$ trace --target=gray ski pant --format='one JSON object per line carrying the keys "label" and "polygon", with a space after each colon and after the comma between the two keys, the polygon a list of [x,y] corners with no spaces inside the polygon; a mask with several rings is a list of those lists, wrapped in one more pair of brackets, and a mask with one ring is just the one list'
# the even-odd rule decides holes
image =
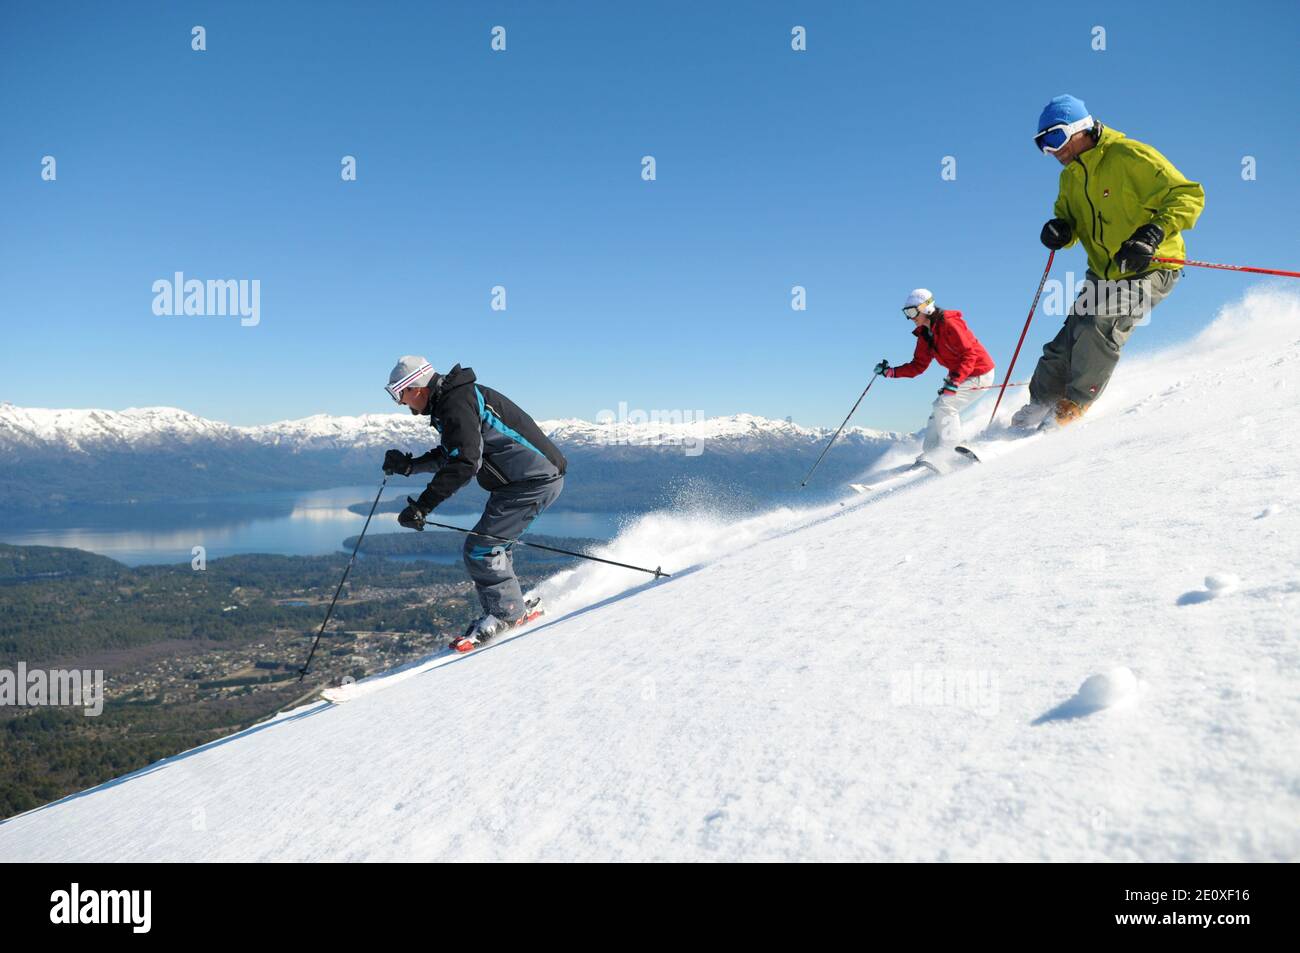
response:
{"label": "gray ski pant", "polygon": [[1104,391],[1119,359],[1120,351],[1137,325],[1170,293],[1182,271],[1156,270],[1129,279],[1103,280],[1089,270],[1060,332],[1045,346],[1030,383],[1030,399],[1034,404],[1050,406],[1064,396],[1085,408]]}
{"label": "gray ski pant", "polygon": [[[466,538],[463,550],[464,562],[474,583],[484,612],[506,621],[515,621],[524,614],[524,603],[520,585],[513,568],[512,544],[472,534]],[[561,476],[549,481],[507,485],[491,493],[484,511],[474,528],[475,533],[485,533],[515,541],[536,517],[559,497],[565,479]]]}

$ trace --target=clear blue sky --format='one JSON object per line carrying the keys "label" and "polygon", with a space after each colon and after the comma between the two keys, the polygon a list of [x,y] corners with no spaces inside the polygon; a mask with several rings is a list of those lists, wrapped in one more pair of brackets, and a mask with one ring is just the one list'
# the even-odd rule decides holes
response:
{"label": "clear blue sky", "polygon": [[[1300,21],[1296,3],[1063,4],[671,3],[49,3],[0,7],[0,306],[4,324],[0,397],[21,405],[112,408],[165,404],[235,423],[392,410],[380,387],[398,354],[425,353],[440,369],[462,361],[538,417],[593,416],[615,406],[749,413],[836,425],[881,357],[906,360],[912,342],[898,308],[911,286],[931,286],[943,306],[961,309],[1002,368],[1013,347],[1046,256],[1036,237],[1055,197],[1058,166],[1030,145],[1038,110],[1055,93],[1073,92],[1104,122],[1154,145],[1207,190],[1207,210],[1187,241],[1191,258],[1300,268],[1296,38]],[[152,282],[178,271],[195,278],[259,278],[261,325],[244,329],[235,318],[154,316]],[[1255,279],[1200,270],[1188,276],[1128,346],[1133,353],[1191,335]],[[876,387],[855,423],[891,428],[920,428],[942,376],[936,365],[924,379]],[[1017,377],[1023,378],[1061,318],[1036,318]],[[1084,270],[1078,247],[1060,257],[1055,274]],[[358,182],[340,181],[341,156],[357,156]],[[808,28],[808,52],[789,49],[794,24]],[[507,27],[507,52],[489,50],[491,27]],[[506,286],[508,311],[490,310],[490,288]],[[57,182],[41,181],[41,156],[57,158]],[[808,310],[791,311],[790,288],[807,287]],[[641,156],[656,156],[658,181],[641,180]],[[207,28],[207,52],[190,50],[193,25]],[[1256,156],[1258,180],[1242,181],[1242,156]],[[957,181],[940,179],[943,156],[957,158]],[[1094,25],[1106,28],[1106,51],[1090,49]]]}

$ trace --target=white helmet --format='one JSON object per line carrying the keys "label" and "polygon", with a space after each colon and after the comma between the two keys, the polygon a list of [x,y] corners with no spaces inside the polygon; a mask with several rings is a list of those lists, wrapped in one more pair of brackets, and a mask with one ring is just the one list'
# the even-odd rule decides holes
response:
{"label": "white helmet", "polygon": [[933,294],[927,288],[916,288],[909,293],[902,309],[905,315],[910,319],[920,314],[927,315],[934,313],[935,307]]}

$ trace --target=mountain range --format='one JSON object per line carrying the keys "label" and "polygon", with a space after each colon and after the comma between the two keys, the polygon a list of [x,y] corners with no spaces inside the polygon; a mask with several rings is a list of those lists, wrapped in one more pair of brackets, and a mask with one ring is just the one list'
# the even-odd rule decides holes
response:
{"label": "mountain range", "polygon": [[[353,416],[318,415],[256,426],[238,426],[204,418],[173,407],[130,408],[123,410],[29,408],[0,403],[0,510],[45,512],[71,506],[193,499],[270,490],[301,490],[368,482],[376,478],[383,451],[391,446],[422,452],[437,441],[425,418],[396,413]],[[833,431],[745,414],[675,423],[593,422],[572,418],[538,422],[570,459],[569,479],[562,505],[568,509],[627,510],[664,502],[664,494],[680,494],[700,479],[743,500],[769,499],[795,487]],[[822,488],[837,487],[871,465],[902,437],[899,433],[847,427],[823,465]],[[473,489],[459,500],[477,506],[479,494]]]}

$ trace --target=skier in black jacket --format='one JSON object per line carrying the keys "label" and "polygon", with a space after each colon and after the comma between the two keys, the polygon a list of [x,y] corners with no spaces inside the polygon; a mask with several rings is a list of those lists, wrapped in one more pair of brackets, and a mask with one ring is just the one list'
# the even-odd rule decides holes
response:
{"label": "skier in black jacket", "polygon": [[[421,530],[428,514],[473,478],[491,495],[474,532],[515,540],[562,491],[567,460],[528,415],[501,393],[477,383],[473,370],[456,365],[443,376],[422,357],[404,356],[392,371],[386,391],[414,414],[426,414],[440,435],[440,446],[417,458],[394,448],[386,453],[382,469],[389,474],[435,473],[427,488],[399,514],[399,525]],[[471,534],[463,545],[464,560],[485,613],[452,646],[465,652],[503,631],[534,619],[543,612],[538,599],[525,600],[512,565],[511,543]]]}

